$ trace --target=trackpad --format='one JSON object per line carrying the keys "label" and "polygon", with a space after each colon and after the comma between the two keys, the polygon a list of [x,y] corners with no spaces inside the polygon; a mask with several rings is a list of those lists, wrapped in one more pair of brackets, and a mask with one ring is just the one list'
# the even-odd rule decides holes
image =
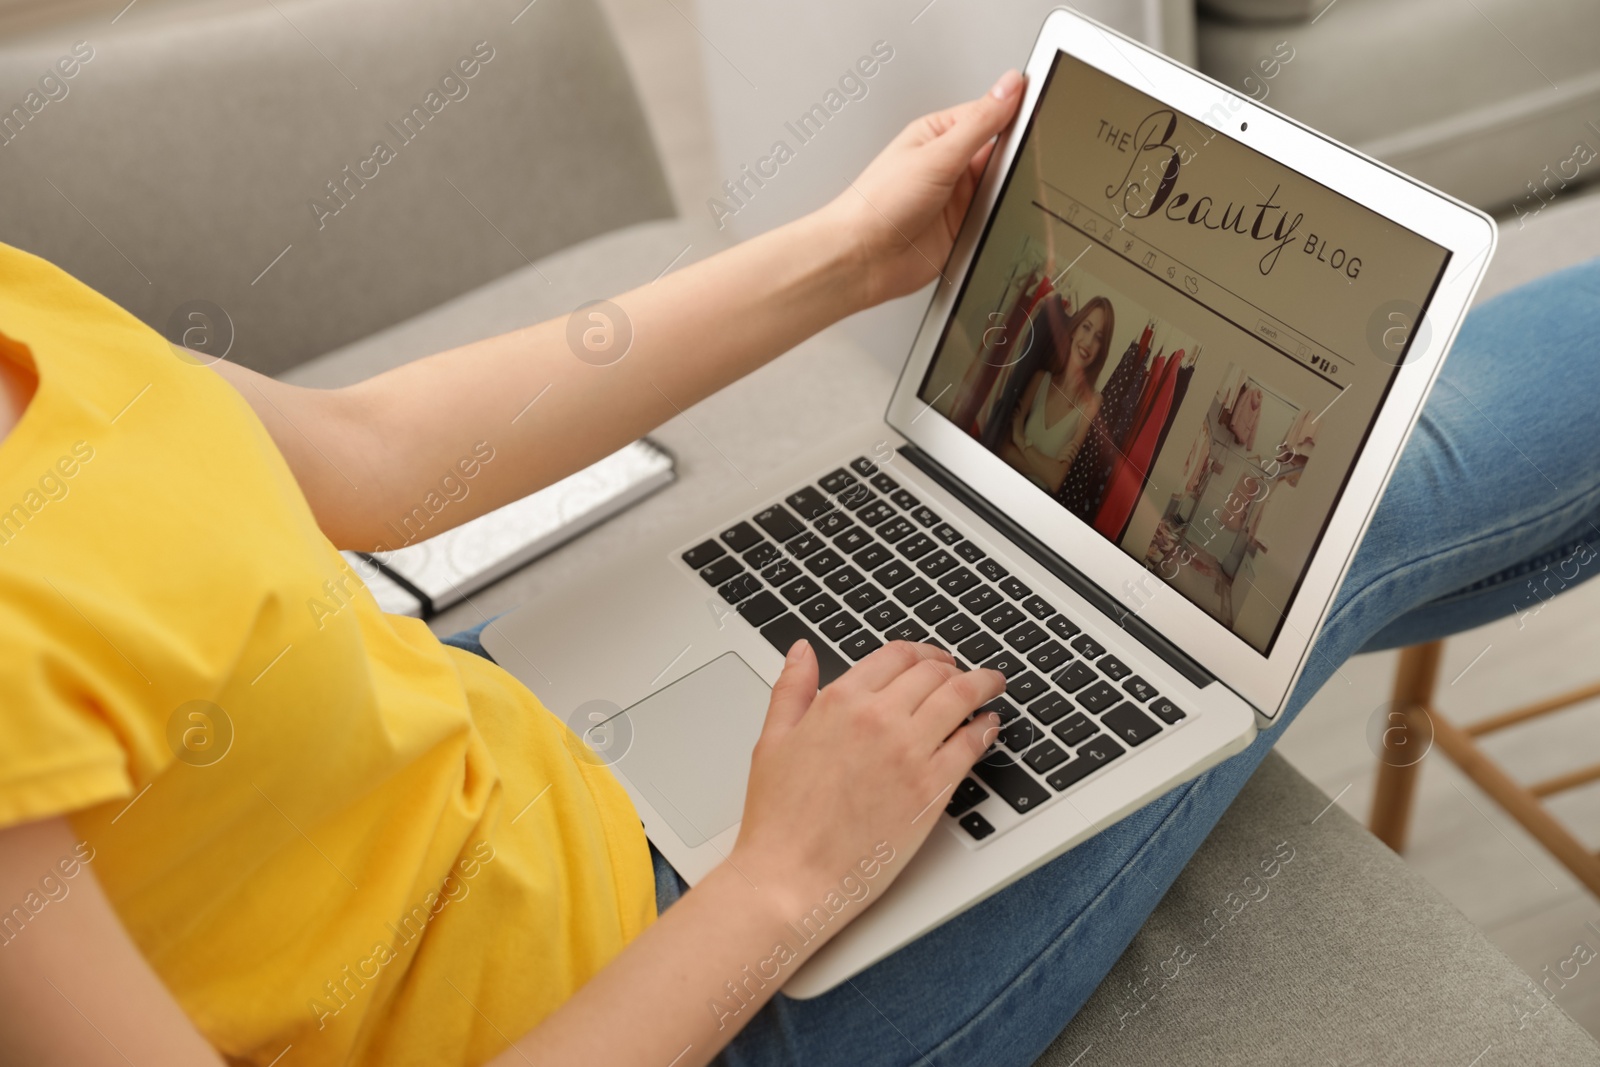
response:
{"label": "trackpad", "polygon": [[771,687],[734,652],[729,652],[616,715],[632,736],[625,753],[612,767],[643,795],[688,847],[698,846],[737,823],[742,815],[751,752],[759,736],[771,696]]}

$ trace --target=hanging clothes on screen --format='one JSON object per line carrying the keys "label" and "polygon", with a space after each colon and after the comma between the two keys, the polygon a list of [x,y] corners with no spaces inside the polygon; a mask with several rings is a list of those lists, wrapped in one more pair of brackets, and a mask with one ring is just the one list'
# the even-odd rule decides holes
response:
{"label": "hanging clothes on screen", "polygon": [[950,420],[973,437],[979,436],[980,426],[979,418],[998,380],[1013,360],[1008,347],[1013,341],[1026,336],[1024,327],[1037,302],[1052,290],[1049,278],[1034,270],[1025,275],[1009,308],[1004,311],[999,328],[986,327],[979,338],[978,356],[963,378],[952,405]]}
{"label": "hanging clothes on screen", "polygon": [[1233,406],[1228,425],[1236,441],[1248,451],[1253,450],[1256,431],[1259,421],[1263,399],[1262,390],[1252,383],[1246,383]]}
{"label": "hanging clothes on screen", "polygon": [[1008,372],[998,390],[998,398],[992,406],[980,440],[991,451],[997,450],[1010,435],[1013,419],[1022,396],[1038,371],[1048,373],[1054,358],[1065,351],[1070,339],[1067,328],[1071,313],[1066,302],[1051,289],[1038,298],[1030,319],[1031,333],[1027,350]]}
{"label": "hanging clothes on screen", "polygon": [[1177,378],[1174,385],[1172,400],[1163,426],[1157,438],[1153,455],[1159,457],[1181,406],[1194,371],[1199,351],[1197,347],[1196,351],[1180,362]]}
{"label": "hanging clothes on screen", "polygon": [[1095,520],[1096,530],[1113,541],[1119,541],[1131,519],[1136,505],[1147,481],[1158,441],[1166,429],[1185,352],[1181,348],[1169,357],[1158,356],[1152,367],[1146,401],[1141,406],[1122,451],[1116,458],[1105,496]]}
{"label": "hanging clothes on screen", "polygon": [[1092,523],[1104,493],[1118,449],[1107,415],[1108,410],[1132,409],[1142,391],[1144,380],[1143,362],[1151,336],[1151,329],[1148,325],[1140,338],[1130,343],[1103,390],[1101,407],[1057,494],[1057,500],[1067,509],[1086,522]]}

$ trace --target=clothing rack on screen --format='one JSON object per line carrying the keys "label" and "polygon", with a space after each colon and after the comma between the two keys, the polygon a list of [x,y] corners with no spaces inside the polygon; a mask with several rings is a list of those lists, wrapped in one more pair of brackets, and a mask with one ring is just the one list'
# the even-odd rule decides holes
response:
{"label": "clothing rack on screen", "polygon": [[[1149,479],[1151,467],[1181,402],[1193,372],[1194,360],[1184,349],[1169,356],[1157,355],[1146,377],[1145,387],[1121,450],[1115,458],[1105,497],[1098,509],[1094,523],[1096,530],[1113,541],[1120,540],[1131,519],[1136,505]],[[1192,355],[1198,357],[1198,347]]]}

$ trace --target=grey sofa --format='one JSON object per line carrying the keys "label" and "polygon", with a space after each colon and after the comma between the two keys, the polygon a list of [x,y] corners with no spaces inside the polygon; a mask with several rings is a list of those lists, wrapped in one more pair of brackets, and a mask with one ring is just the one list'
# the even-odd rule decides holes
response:
{"label": "grey sofa", "polygon": [[[19,100],[81,39],[95,48],[63,97],[44,106],[0,152],[0,238],[56,261],[163,330],[176,309],[206,299],[231,322],[231,357],[308,384],[335,385],[434,350],[550,317],[716,250],[721,238],[706,225],[672,218],[659,165],[610,32],[590,0],[545,0],[535,5],[436,0],[399,7],[363,0],[185,5],[146,0],[112,24],[107,7],[57,9],[0,40],[0,102]],[[1099,991],[1039,1062],[1043,1064],[1600,1063],[1600,1048],[1455,910],[1282,760],[1270,757],[1183,873]],[[445,633],[594,574],[642,534],[680,522],[728,483],[727,455],[758,483],[800,443],[881,411],[893,382],[887,370],[834,331],[819,336],[661,429],[657,438],[679,457],[680,483],[438,618]],[[330,220],[307,206],[334,174],[368,156],[374,132],[418,102],[481,39],[495,48],[464,98],[450,102]],[[1283,842],[1294,854],[1265,898],[1232,915],[1225,903],[1262,856]],[[1193,955],[1174,975],[1170,962],[1179,944]]]}

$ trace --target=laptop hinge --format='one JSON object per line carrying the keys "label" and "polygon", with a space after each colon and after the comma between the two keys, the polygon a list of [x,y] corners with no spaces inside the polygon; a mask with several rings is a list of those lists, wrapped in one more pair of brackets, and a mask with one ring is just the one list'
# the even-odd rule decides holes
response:
{"label": "laptop hinge", "polygon": [[1113,597],[1018,524],[986,501],[921,449],[908,444],[900,447],[898,453],[952,494],[1047,570],[1066,584],[1117,625],[1197,687],[1204,687],[1216,681],[1215,677],[1170,642],[1136,614],[1127,610]]}

